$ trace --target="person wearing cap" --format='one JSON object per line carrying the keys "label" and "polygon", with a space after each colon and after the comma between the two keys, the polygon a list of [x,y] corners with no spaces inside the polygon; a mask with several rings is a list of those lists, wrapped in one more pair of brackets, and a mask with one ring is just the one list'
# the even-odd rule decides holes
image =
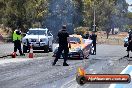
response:
{"label": "person wearing cap", "polygon": [[129,57],[129,52],[131,51],[132,53],[132,29],[129,33],[128,42],[127,52],[127,54],[128,52],[127,57]]}
{"label": "person wearing cap", "polygon": [[21,46],[21,38],[22,38],[20,29],[18,29],[13,32],[13,36],[14,48],[14,52],[17,52],[17,48],[19,51],[20,55],[25,55],[22,53]]}
{"label": "person wearing cap", "polygon": [[[60,57],[60,54],[61,56],[63,49],[64,51],[64,59],[63,66],[69,66],[66,61],[67,61],[68,57],[69,49],[68,45],[69,39],[69,34],[66,29],[66,25],[63,25],[62,28],[58,33],[58,40],[59,44],[58,51],[57,51],[55,59],[53,63],[51,64],[54,66]],[[69,46],[70,46],[70,45],[69,44]]]}
{"label": "person wearing cap", "polygon": [[95,31],[92,31],[92,35],[91,33],[90,38],[93,42],[93,46],[94,50],[93,51],[93,55],[96,55],[96,46],[97,34],[96,36]]}

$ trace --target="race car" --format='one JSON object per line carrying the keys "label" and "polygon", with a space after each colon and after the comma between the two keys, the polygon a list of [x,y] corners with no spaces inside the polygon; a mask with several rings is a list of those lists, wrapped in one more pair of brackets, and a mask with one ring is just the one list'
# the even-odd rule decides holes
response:
{"label": "race car", "polygon": [[[74,35],[70,35],[69,38],[71,46],[71,48],[69,48],[68,58],[70,59],[74,58],[75,59],[81,59],[88,58],[90,54],[89,53],[91,52],[92,40],[87,39],[83,39],[81,35],[80,35],[72,34]],[[59,45],[57,45],[53,53],[55,54],[53,56],[55,57],[58,50]],[[63,54],[64,56],[63,52],[64,53],[63,51],[60,57],[61,58],[63,58]]]}

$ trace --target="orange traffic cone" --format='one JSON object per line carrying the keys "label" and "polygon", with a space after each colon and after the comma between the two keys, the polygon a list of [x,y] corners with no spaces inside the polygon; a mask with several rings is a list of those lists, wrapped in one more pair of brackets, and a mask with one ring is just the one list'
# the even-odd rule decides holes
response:
{"label": "orange traffic cone", "polygon": [[33,58],[33,49],[31,44],[30,49],[29,56],[27,57],[32,58]]}
{"label": "orange traffic cone", "polygon": [[16,58],[16,52],[14,52],[11,54],[12,58]]}

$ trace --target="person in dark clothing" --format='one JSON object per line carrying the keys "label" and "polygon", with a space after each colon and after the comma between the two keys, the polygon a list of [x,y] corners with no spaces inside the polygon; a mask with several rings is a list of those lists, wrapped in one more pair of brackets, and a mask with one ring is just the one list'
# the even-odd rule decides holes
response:
{"label": "person in dark clothing", "polygon": [[28,51],[29,54],[30,50],[30,44],[28,39],[26,39],[27,45],[27,47],[26,47]]}
{"label": "person in dark clothing", "polygon": [[96,55],[96,44],[97,36],[94,31],[93,31],[91,35],[90,34],[90,39],[93,40],[93,45],[94,49],[93,54]]}
{"label": "person in dark clothing", "polygon": [[128,53],[127,57],[129,57],[129,52],[131,51],[132,53],[132,30],[129,34],[128,43],[127,51]]}
{"label": "person in dark clothing", "polygon": [[63,49],[64,51],[64,61],[63,66],[69,66],[66,62],[68,58],[69,49],[68,44],[69,38],[68,40],[69,35],[67,31],[66,32],[66,27],[64,24],[62,27],[62,30],[59,31],[58,36],[59,40],[59,44],[58,51],[57,51],[55,59],[52,65],[54,66],[60,57],[60,54],[61,56]]}
{"label": "person in dark clothing", "polygon": [[84,38],[87,39],[90,37],[89,32],[86,33]]}

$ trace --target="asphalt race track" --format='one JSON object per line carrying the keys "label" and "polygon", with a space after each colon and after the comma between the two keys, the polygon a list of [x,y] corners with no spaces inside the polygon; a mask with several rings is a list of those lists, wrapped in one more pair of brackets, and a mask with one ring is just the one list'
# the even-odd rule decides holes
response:
{"label": "asphalt race track", "polygon": [[[64,60],[60,59],[55,67],[50,64],[52,63],[54,58],[52,57],[53,53],[52,52],[48,53],[34,53],[40,57],[31,59],[23,57],[15,58],[14,59],[7,57],[9,58],[0,58],[0,88],[109,88],[110,84],[86,84],[82,86],[78,85],[75,78],[76,78],[76,72],[78,67],[80,66],[84,67],[87,72],[88,73],[97,74],[95,73],[106,74],[117,74],[121,73],[124,68],[129,65],[132,65],[132,61],[128,61],[127,59],[132,59],[132,58],[123,58],[126,54],[126,48],[122,47],[124,46],[110,45],[98,45],[97,48],[97,55],[90,56],[89,59],[79,60],[68,60],[68,62],[67,63],[71,65],[67,67],[62,66]],[[5,48],[3,49],[7,52],[5,53],[9,53],[11,52],[13,48],[12,48],[14,46],[11,44],[4,44],[0,46],[0,50],[1,49]],[[0,51],[0,53],[2,56],[4,52]],[[7,45],[12,47],[2,47],[3,46],[8,46]],[[130,54],[131,55],[132,57],[132,54]]]}

